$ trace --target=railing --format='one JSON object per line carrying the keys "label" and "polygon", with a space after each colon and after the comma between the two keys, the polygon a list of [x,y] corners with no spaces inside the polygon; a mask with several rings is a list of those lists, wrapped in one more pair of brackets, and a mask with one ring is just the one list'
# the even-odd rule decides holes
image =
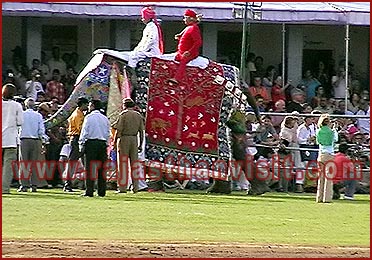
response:
{"label": "railing", "polygon": [[[308,151],[319,152],[319,149],[313,148],[309,148],[291,147],[285,147],[286,150],[297,151]],[[249,145],[246,147],[256,147],[267,148],[278,149],[280,148],[279,145],[267,145],[255,144],[253,145]],[[360,152],[366,152],[364,153],[370,152],[370,149],[361,149]],[[351,146],[356,146],[356,144],[348,144],[348,146],[353,147]],[[367,145],[365,146],[360,146],[363,147],[367,147]]]}
{"label": "railing", "polygon": [[[260,112],[260,115],[279,116],[289,116],[308,117],[319,117],[323,114],[309,114],[291,113],[287,113],[265,112]],[[370,115],[342,115],[331,114],[328,116],[332,117],[337,118],[370,118]]]}

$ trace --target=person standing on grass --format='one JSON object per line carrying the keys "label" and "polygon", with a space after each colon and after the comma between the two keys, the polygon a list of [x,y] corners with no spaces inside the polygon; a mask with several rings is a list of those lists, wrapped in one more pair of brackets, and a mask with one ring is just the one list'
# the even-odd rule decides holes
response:
{"label": "person standing on grass", "polygon": [[[26,111],[23,112],[24,121],[21,127],[20,139],[21,141],[21,147],[20,151],[21,157],[21,161],[28,162],[26,163],[37,161],[39,161],[42,150],[43,142],[45,144],[46,136],[43,118],[41,114],[35,110],[35,101],[31,98],[27,98],[25,102]],[[17,192],[27,192],[27,189],[31,187],[31,192],[36,192],[39,181],[36,170],[35,168],[31,169],[31,174],[20,170],[20,186]]]}
{"label": "person standing on grass", "polygon": [[292,146],[296,142],[297,137],[293,136],[293,129],[296,123],[295,119],[291,116],[287,116],[282,123],[281,129],[279,134],[280,140],[278,153],[280,161],[280,165],[281,167],[279,173],[279,186],[277,190],[279,192],[283,192],[288,193],[288,187],[289,181],[292,177],[292,173],[290,167],[293,161],[291,155],[291,151],[289,151],[285,148]]}
{"label": "person standing on grass", "polygon": [[107,148],[110,136],[110,123],[107,117],[100,112],[102,105],[100,100],[91,100],[88,106],[88,110],[90,114],[85,117],[83,123],[79,141],[79,145],[80,153],[85,153],[86,167],[86,192],[81,196],[93,197],[95,180],[98,176],[98,196],[103,197],[106,195],[106,177],[103,170],[106,161],[108,157],[107,154]]}
{"label": "person standing on grass", "polygon": [[18,129],[23,123],[23,110],[21,104],[13,100],[13,98],[17,90],[15,85],[8,83],[10,84],[5,84],[2,88],[2,194],[10,194],[10,185],[12,181],[13,176],[12,165],[13,162],[17,161],[17,139]]}
{"label": "person standing on grass", "polygon": [[333,191],[333,183],[330,177],[330,167],[329,163],[334,161],[334,145],[338,140],[337,125],[331,126],[330,118],[328,114],[322,114],[319,119],[318,124],[318,129],[316,133],[316,141],[319,145],[319,150],[318,161],[320,165],[320,169],[318,179],[317,191],[316,198],[316,202],[328,203],[332,201]]}
{"label": "person standing on grass", "polygon": [[[118,188],[117,193],[126,193],[129,176],[128,177],[129,164],[131,168],[131,176],[133,187],[133,192],[136,193],[139,189],[139,182],[138,177],[134,176],[134,165],[138,160],[138,153],[142,151],[142,145],[144,138],[144,120],[141,114],[135,110],[135,102],[130,98],[125,98],[123,101],[123,112],[119,116],[118,120],[114,124],[113,128],[117,130],[114,136],[114,141],[118,154]],[[138,143],[138,133],[140,138]]]}
{"label": "person standing on grass", "polygon": [[186,24],[186,28],[180,33],[175,35],[175,39],[179,41],[177,49],[177,53],[175,59],[179,64],[176,72],[174,76],[167,81],[173,84],[177,84],[183,79],[186,69],[187,63],[194,59],[198,57],[200,53],[200,49],[202,46],[202,38],[200,30],[198,24],[200,21],[201,16],[191,9],[187,9],[184,14],[184,23]]}
{"label": "person standing on grass", "polygon": [[79,97],[77,104],[78,106],[68,119],[68,130],[69,142],[71,147],[71,151],[68,158],[67,168],[65,172],[63,177],[65,180],[63,191],[68,192],[72,192],[72,185],[71,180],[73,173],[75,173],[79,158],[81,157],[79,150],[79,144],[78,142],[81,131],[84,118],[84,114],[88,109],[88,100],[84,97]]}
{"label": "person standing on grass", "polygon": [[[297,136],[300,149],[301,148],[308,148],[313,149],[318,147],[315,145],[316,133],[316,126],[314,123],[314,117],[305,117],[304,123],[299,126],[297,130]],[[316,160],[317,155],[316,153],[302,150],[300,151],[301,159],[301,166],[306,169],[306,162]],[[305,175],[298,172],[296,174],[296,188],[295,192],[299,193],[303,193],[303,187],[305,179]]]}

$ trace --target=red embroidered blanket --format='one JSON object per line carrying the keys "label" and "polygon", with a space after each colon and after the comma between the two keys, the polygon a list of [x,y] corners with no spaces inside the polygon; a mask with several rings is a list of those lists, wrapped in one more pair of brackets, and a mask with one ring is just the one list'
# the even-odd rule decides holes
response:
{"label": "red embroidered blanket", "polygon": [[187,68],[187,74],[182,82],[176,85],[166,83],[172,70],[176,70],[176,65],[172,62],[153,58],[151,66],[150,85],[148,96],[148,102],[146,122],[147,143],[160,148],[164,146],[180,151],[204,154],[210,154],[218,156],[218,128],[222,98],[224,93],[225,84],[217,84],[214,80],[216,75],[223,75],[222,67],[213,63],[204,70],[194,67]]}

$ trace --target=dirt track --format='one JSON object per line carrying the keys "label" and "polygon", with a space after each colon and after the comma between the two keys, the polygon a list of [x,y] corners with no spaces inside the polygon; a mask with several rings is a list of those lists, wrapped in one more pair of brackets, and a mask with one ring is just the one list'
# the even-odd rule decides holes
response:
{"label": "dirt track", "polygon": [[370,258],[370,248],[343,247],[299,246],[273,245],[264,245],[236,243],[195,243],[191,244],[187,243],[139,243],[114,241],[74,240],[4,240],[2,243],[2,257],[23,258],[28,258],[75,257],[114,258],[137,258],[141,257],[154,258],[163,258],[167,257],[174,258],[188,258],[233,257],[256,258],[260,257],[267,258],[279,257],[284,258],[319,258],[333,257],[356,258]]}

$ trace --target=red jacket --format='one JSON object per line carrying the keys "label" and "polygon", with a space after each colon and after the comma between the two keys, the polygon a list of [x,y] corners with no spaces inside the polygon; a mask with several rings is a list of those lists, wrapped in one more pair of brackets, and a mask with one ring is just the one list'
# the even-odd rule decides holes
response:
{"label": "red jacket", "polygon": [[333,180],[334,183],[350,179],[350,172],[353,171],[353,163],[345,154],[341,153],[337,153],[335,156],[334,161],[336,168],[336,174]]}
{"label": "red jacket", "polygon": [[264,102],[269,102],[270,100],[269,94],[264,86],[254,87],[256,86],[250,86],[248,89],[248,90],[253,97],[256,97],[257,95],[261,95],[264,100]]}
{"label": "red jacket", "polygon": [[197,24],[194,24],[187,26],[183,32],[178,44],[177,52],[182,55],[185,51],[189,51],[191,57],[195,57],[199,56],[199,50],[202,45],[202,39],[200,30]]}
{"label": "red jacket", "polygon": [[280,86],[276,84],[272,87],[271,92],[271,96],[273,105],[275,105],[276,102],[280,100],[286,101],[286,97],[284,92],[281,92],[282,87],[280,87]]}

